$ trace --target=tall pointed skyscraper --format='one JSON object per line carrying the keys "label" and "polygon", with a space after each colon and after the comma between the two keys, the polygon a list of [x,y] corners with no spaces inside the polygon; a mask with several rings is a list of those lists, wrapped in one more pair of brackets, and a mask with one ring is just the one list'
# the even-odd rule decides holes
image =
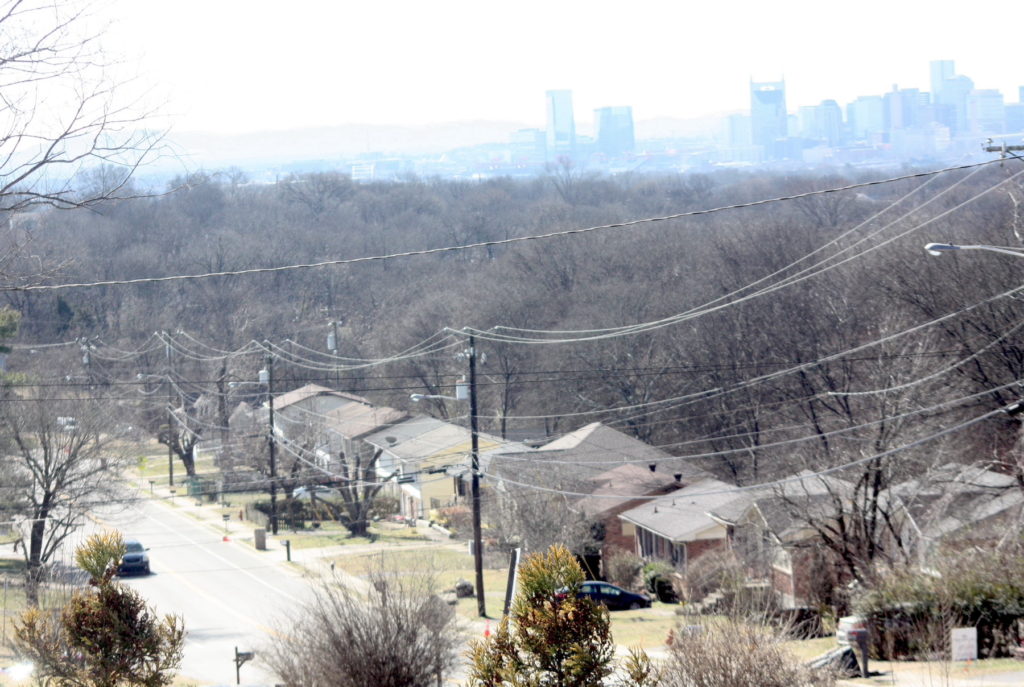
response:
{"label": "tall pointed skyscraper", "polygon": [[955,64],[953,60],[935,60],[930,62],[930,75],[931,97],[933,103],[941,103],[944,86],[945,81],[955,76]]}
{"label": "tall pointed skyscraper", "polygon": [[573,107],[571,90],[551,90],[546,92],[547,104],[547,155],[549,160],[556,160],[560,157],[573,157],[576,149],[576,138]]}

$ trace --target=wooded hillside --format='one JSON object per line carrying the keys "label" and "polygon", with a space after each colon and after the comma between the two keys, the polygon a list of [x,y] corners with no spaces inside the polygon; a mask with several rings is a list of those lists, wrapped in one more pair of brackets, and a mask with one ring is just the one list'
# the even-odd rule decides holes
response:
{"label": "wooded hillside", "polygon": [[[180,178],[163,197],[104,202],[89,212],[48,212],[12,218],[8,241],[23,248],[7,266],[9,285],[45,285],[226,272],[383,256],[489,242],[493,245],[330,266],[138,284],[4,292],[8,303],[23,314],[19,341],[35,345],[89,338],[95,348],[88,383],[113,383],[160,370],[171,346],[123,357],[158,331],[181,332],[211,347],[176,351],[175,372],[199,388],[232,379],[254,379],[260,355],[226,355],[255,339],[280,345],[277,373],[281,390],[312,380],[364,394],[379,404],[407,408],[410,392],[447,393],[464,368],[456,345],[366,368],[349,360],[395,356],[451,327],[480,329],[482,430],[515,438],[550,436],[599,419],[744,484],[762,481],[804,465],[817,469],[863,459],[914,443],[1016,399],[1024,355],[1020,333],[1024,309],[1015,295],[1024,261],[979,251],[931,258],[922,249],[930,241],[1021,246],[1021,163],[1009,162],[661,221],[629,222],[835,188],[898,175],[873,172],[804,176],[733,171],[665,177],[590,178],[566,167],[536,181],[432,182],[357,185],[341,175],[310,174],[259,187],[230,172]],[[975,429],[929,440],[886,461],[887,470],[912,471],[943,456],[1002,456],[1006,433]],[[42,377],[77,379],[85,374],[76,345],[16,354],[11,364],[29,370],[43,357]],[[333,320],[338,323],[338,358],[320,356]],[[504,241],[617,223],[626,225],[511,243]],[[1011,426],[1001,415],[982,424],[994,430]],[[457,411],[441,402],[435,412]]]}

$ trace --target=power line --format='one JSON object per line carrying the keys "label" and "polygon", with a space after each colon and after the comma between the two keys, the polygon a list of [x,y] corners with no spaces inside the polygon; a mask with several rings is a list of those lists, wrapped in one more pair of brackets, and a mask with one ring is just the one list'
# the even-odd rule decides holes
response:
{"label": "power line", "polygon": [[483,248],[590,233],[599,231],[634,227],[733,210],[870,187],[918,178],[924,178],[953,171],[971,169],[1004,162],[998,159],[988,161],[957,166],[820,190],[661,216],[513,238],[371,256],[272,267],[155,277],[46,285],[0,286],[0,292],[56,291],[70,289],[200,280],[218,277],[273,273],[331,266],[346,265]]}

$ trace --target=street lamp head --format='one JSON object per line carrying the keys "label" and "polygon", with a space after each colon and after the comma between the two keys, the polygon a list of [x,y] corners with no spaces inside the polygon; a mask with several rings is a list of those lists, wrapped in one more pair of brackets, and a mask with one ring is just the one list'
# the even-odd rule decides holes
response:
{"label": "street lamp head", "polygon": [[413,402],[418,402],[425,399],[435,399],[455,401],[465,400],[463,398],[434,394],[423,394],[415,393],[410,395],[410,400]]}
{"label": "street lamp head", "polygon": [[945,252],[960,250],[960,246],[952,244],[936,243],[930,243],[925,245],[925,250],[931,255],[938,256]]}

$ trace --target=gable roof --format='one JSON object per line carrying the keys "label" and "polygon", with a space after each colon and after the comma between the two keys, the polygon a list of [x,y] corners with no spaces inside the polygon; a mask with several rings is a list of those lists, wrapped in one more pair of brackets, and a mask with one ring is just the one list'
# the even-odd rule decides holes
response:
{"label": "gable roof", "polygon": [[581,498],[577,503],[577,507],[593,516],[604,514],[632,501],[638,496],[645,496],[663,493],[683,486],[682,482],[677,482],[672,476],[661,472],[652,472],[648,468],[633,464],[624,464],[590,477],[586,481],[592,490],[591,495]]}
{"label": "gable roof", "polygon": [[365,442],[383,449],[392,454],[395,448],[413,438],[446,425],[448,423],[426,416],[415,416],[372,433],[362,438]]}
{"label": "gable roof", "polygon": [[586,476],[600,474],[615,464],[632,464],[648,470],[650,465],[656,465],[655,471],[672,476],[679,473],[681,482],[686,484],[714,477],[710,473],[696,466],[687,459],[674,457],[660,448],[648,444],[627,434],[598,422],[593,422],[535,449],[539,453],[558,453],[557,461],[574,464],[577,471]]}
{"label": "gable roof", "polygon": [[947,463],[922,476],[897,485],[893,490],[905,503],[917,529],[925,539],[935,540],[958,533],[969,533],[973,536],[1001,537],[1005,532],[1006,521],[1017,523],[1024,514],[1024,492],[1017,485],[1014,476],[991,470],[984,465]]}
{"label": "gable roof", "polygon": [[354,401],[365,404],[370,405],[369,401],[362,397],[344,392],[336,391],[327,387],[315,384],[308,384],[296,389],[275,396],[274,401],[275,409],[280,410],[315,396],[326,395],[349,401]]}
{"label": "gable roof", "polygon": [[618,517],[674,542],[692,541],[699,533],[721,524],[709,514],[716,509],[734,502],[740,502],[748,507],[754,498],[747,492],[736,491],[736,487],[715,479],[706,479],[623,512]]}
{"label": "gable roof", "polygon": [[382,428],[395,424],[408,417],[408,413],[388,407],[380,407],[352,402],[326,412],[325,422],[327,428],[349,439],[355,439],[372,433]]}

